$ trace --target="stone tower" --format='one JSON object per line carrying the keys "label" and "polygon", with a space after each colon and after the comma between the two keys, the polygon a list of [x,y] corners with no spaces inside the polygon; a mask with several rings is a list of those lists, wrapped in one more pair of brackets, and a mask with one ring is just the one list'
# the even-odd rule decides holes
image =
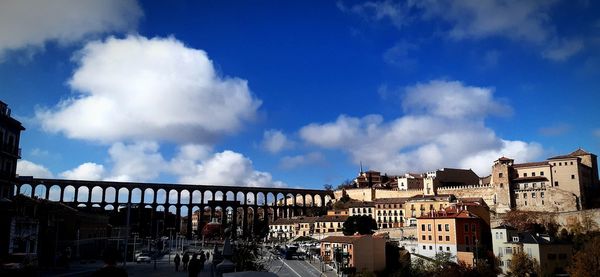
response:
{"label": "stone tower", "polygon": [[512,201],[510,183],[512,171],[514,160],[504,157],[502,157],[495,161],[492,167],[492,171],[490,183],[494,188],[495,195],[494,196],[495,201],[494,202],[495,209],[497,213],[504,213],[510,210],[512,206]]}

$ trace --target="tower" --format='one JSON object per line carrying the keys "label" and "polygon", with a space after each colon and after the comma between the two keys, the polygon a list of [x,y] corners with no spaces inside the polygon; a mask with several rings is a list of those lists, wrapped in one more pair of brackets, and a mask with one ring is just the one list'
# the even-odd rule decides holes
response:
{"label": "tower", "polygon": [[512,171],[512,167],[515,160],[504,157],[502,157],[495,161],[492,167],[492,173],[490,182],[494,189],[494,204],[497,213],[504,213],[510,210],[513,205],[512,201],[510,183]]}

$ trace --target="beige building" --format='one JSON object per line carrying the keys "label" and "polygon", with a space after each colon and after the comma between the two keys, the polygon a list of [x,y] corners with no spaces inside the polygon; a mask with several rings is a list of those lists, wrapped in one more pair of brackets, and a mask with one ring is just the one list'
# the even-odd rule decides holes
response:
{"label": "beige building", "polygon": [[347,219],[349,217],[346,215],[325,215],[315,219],[315,223],[314,232],[316,234],[330,233],[337,232],[342,232],[343,224]]}
{"label": "beige building", "polygon": [[547,235],[543,235],[526,232],[517,233],[517,230],[509,226],[500,226],[491,229],[494,255],[498,258],[500,267],[503,274],[506,274],[512,259],[512,255],[518,252],[523,252],[536,260],[539,264],[542,271],[542,276],[555,276],[561,274],[566,274],[565,270],[571,260],[573,252],[572,244],[558,243],[552,238]]}
{"label": "beige building", "polygon": [[[345,267],[355,268],[357,272],[371,272],[384,270],[386,266],[386,258],[385,247],[386,239],[382,237],[367,235],[355,235],[353,236],[329,236],[321,241],[321,256],[324,261],[332,264],[336,267],[344,268]],[[339,261],[336,261],[336,251],[340,251]]]}
{"label": "beige building", "polygon": [[404,219],[405,214],[404,205],[408,198],[385,198],[383,199],[376,199],[373,203],[375,207],[375,212],[373,216],[377,223],[378,229],[395,228],[404,226],[405,218]]}
{"label": "beige building", "polygon": [[588,208],[599,189],[597,159],[594,154],[579,149],[569,154],[552,157],[545,161],[528,163],[515,164],[514,160],[504,157],[495,161],[492,168],[491,183],[495,190],[493,206],[500,212],[505,212],[512,208],[535,211],[570,211]]}
{"label": "beige building", "polygon": [[404,206],[404,219],[405,225],[410,226],[416,225],[417,217],[423,216],[429,214],[433,211],[438,211],[442,210],[448,206],[452,202],[457,199],[452,195],[438,195],[434,196],[422,195],[415,195],[407,200]]}

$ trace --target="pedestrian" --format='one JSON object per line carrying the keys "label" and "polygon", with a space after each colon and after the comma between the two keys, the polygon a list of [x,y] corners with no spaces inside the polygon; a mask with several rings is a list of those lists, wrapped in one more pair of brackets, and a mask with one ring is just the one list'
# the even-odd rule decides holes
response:
{"label": "pedestrian", "polygon": [[203,250],[200,254],[199,261],[199,271],[202,271],[204,267],[204,262],[205,264],[206,258],[204,253]]}
{"label": "pedestrian", "polygon": [[188,270],[188,263],[190,260],[189,253],[186,252],[183,256],[182,260],[183,264],[183,269],[184,271]]}
{"label": "pedestrian", "polygon": [[199,261],[197,258],[197,254],[194,253],[191,259],[190,261],[189,259],[188,273],[188,277],[197,277],[198,274],[200,270],[199,269]]}
{"label": "pedestrian", "polygon": [[207,251],[206,256],[206,260],[209,261],[210,259],[210,251]]}
{"label": "pedestrian", "polygon": [[179,267],[181,260],[181,259],[178,253],[177,253],[175,257],[174,256],[175,271],[177,272],[179,271]]}
{"label": "pedestrian", "polygon": [[116,266],[117,260],[119,257],[119,253],[116,249],[112,248],[106,248],[103,253],[104,266],[95,272],[90,276],[95,277],[126,277],[128,276],[127,272],[123,269]]}

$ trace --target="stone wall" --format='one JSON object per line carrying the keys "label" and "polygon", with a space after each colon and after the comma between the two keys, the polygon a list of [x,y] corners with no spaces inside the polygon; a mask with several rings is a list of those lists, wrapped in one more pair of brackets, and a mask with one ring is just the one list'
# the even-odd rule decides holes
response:
{"label": "stone wall", "polygon": [[420,195],[424,192],[423,191],[419,189],[407,190],[391,190],[379,189],[375,189],[375,197],[376,199],[389,198],[408,198],[416,195]]}
{"label": "stone wall", "polygon": [[470,185],[468,186],[442,187],[438,188],[438,194],[452,194],[459,198],[476,198],[481,197],[490,208],[490,209],[494,210],[495,206],[494,200],[494,196],[496,192],[494,187],[490,185]]}

